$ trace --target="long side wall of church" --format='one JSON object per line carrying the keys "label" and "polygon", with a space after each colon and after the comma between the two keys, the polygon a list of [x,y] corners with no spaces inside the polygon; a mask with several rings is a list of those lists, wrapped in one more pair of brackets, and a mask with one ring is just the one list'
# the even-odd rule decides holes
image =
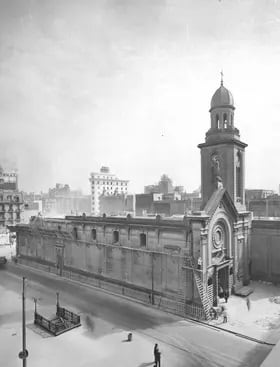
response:
{"label": "long side wall of church", "polygon": [[[100,244],[97,240],[91,241],[64,239],[62,244],[55,236],[38,234],[35,232],[20,231],[17,236],[19,261],[63,276],[84,281],[111,291],[122,294],[151,303],[151,297],[153,293],[155,303],[161,307],[172,312],[184,314],[190,314],[197,317],[202,317],[203,312],[200,306],[199,295],[195,285],[192,270],[184,269],[183,257],[177,254],[167,253],[156,251],[151,252],[145,249],[121,246],[110,243]],[[104,238],[103,228],[98,228],[97,238]],[[168,244],[168,233],[163,232],[162,236]],[[156,248],[157,238],[150,237],[151,241]],[[120,230],[120,239],[124,239],[124,234]],[[111,227],[107,240],[111,239]],[[133,229],[129,235],[133,238]],[[83,238],[90,239],[85,234]],[[185,306],[185,301],[190,304]],[[139,235],[135,230],[135,236]],[[61,253],[63,257],[59,259]]]}
{"label": "long side wall of church", "polygon": [[279,268],[280,260],[280,220],[253,220],[252,223],[251,246],[251,278],[257,280],[262,280],[280,283],[280,266]]}

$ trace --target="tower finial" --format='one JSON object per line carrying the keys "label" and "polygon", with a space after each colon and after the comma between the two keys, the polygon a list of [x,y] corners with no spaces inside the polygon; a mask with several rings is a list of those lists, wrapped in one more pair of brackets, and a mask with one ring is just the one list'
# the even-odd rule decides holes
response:
{"label": "tower finial", "polygon": [[223,73],[223,68],[220,73],[221,75],[221,86],[223,86],[223,78],[224,74]]}

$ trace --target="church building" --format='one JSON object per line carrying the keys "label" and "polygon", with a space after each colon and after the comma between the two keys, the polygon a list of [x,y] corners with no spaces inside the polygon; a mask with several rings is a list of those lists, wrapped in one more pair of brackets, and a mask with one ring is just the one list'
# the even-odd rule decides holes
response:
{"label": "church building", "polygon": [[205,142],[198,145],[201,151],[201,177],[202,199],[202,209],[209,217],[205,230],[205,248],[202,244],[202,256],[206,265],[203,269],[207,274],[208,284],[214,283],[214,303],[216,303],[216,295],[220,286],[230,292],[249,282],[251,213],[246,211],[245,202],[245,149],[247,145],[240,140],[239,130],[235,127],[234,112],[235,108],[233,97],[230,91],[224,87],[222,79],[221,84],[212,97],[210,111],[210,128],[206,133]]}
{"label": "church building", "polygon": [[217,304],[219,289],[228,290],[230,294],[248,283],[250,279],[250,245],[251,213],[245,210],[245,149],[247,145],[241,141],[239,131],[235,126],[234,114],[235,108],[232,94],[222,83],[212,97],[210,111],[210,128],[206,133],[205,142],[198,145],[201,152],[201,172],[202,206],[201,210],[185,216],[167,217],[143,217],[78,216],[67,216],[63,219],[35,217],[27,224],[20,224],[9,228],[17,234],[17,258],[20,263],[55,273],[60,276],[79,280],[110,291],[143,301],[183,316],[190,315],[194,317],[208,319],[211,307]]}

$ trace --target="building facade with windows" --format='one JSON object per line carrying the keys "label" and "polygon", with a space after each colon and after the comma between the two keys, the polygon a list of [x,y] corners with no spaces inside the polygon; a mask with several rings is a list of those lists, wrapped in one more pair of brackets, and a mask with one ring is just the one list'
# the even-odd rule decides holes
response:
{"label": "building facade with windows", "polygon": [[104,214],[100,212],[100,196],[111,195],[124,194],[124,195],[128,193],[128,185],[129,181],[127,180],[119,179],[116,175],[111,173],[109,167],[105,167],[101,167],[100,172],[95,172],[91,173],[90,177],[91,191],[91,211],[93,215],[97,215]]}
{"label": "building facade with windows", "polygon": [[16,172],[9,172],[4,170],[0,166],[0,231],[6,231],[7,225],[13,225],[21,222],[21,215],[23,207],[23,200],[22,193],[18,191],[18,176]]}

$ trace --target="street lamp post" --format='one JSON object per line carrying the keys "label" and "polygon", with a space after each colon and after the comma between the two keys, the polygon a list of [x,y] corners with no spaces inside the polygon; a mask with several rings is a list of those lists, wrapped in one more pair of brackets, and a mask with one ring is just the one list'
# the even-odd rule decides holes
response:
{"label": "street lamp post", "polygon": [[19,354],[19,358],[22,359],[23,363],[23,367],[27,367],[26,360],[28,356],[28,352],[26,348],[26,329],[25,310],[25,277],[23,277],[22,299],[22,350]]}

